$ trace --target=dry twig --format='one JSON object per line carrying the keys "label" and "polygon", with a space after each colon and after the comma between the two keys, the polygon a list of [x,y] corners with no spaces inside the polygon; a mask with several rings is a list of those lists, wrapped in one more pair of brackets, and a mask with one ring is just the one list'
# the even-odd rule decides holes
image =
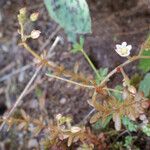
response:
{"label": "dry twig", "polygon": [[[4,120],[0,127],[0,132],[2,130],[9,117],[13,114],[15,110],[20,103],[22,99],[25,95],[29,88],[32,84],[37,76],[41,70],[42,69],[42,65],[40,65],[36,70],[34,74],[28,83],[25,88],[16,101],[14,105],[7,115],[5,117],[4,115]],[[59,41],[59,37],[57,37],[50,49],[51,53],[53,51],[55,47],[58,43]]]}

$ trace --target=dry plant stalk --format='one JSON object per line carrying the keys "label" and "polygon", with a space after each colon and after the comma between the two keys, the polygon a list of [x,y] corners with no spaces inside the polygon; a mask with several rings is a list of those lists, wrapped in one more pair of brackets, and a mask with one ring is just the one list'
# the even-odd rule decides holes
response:
{"label": "dry plant stalk", "polygon": [[[145,110],[148,106],[148,99],[143,96],[143,94],[136,91],[130,91],[131,87],[129,79],[122,68],[139,59],[150,59],[150,56],[145,56],[137,55],[139,56],[128,57],[128,60],[118,66],[113,70],[103,79],[99,85],[95,84],[95,82],[85,77],[82,73],[78,73],[67,70],[62,65],[58,66],[51,62],[44,56],[39,55],[32,50],[32,48],[28,45],[27,40],[29,38],[35,39],[39,37],[40,31],[36,30],[32,30],[31,35],[26,35],[25,32],[24,26],[26,19],[26,12],[23,8],[18,16],[18,19],[20,27],[19,33],[21,36],[21,45],[36,58],[39,62],[40,66],[39,68],[22,93],[12,109],[6,117],[2,119],[2,123],[0,131],[6,122],[11,128],[14,123],[16,123],[19,129],[23,129],[28,127],[30,123],[33,123],[36,127],[33,134],[37,135],[44,130],[45,135],[48,137],[50,145],[51,146],[56,144],[57,145],[60,141],[67,140],[67,145],[69,146],[73,143],[79,141],[83,143],[86,141],[97,145],[100,143],[99,139],[88,130],[84,127],[74,126],[71,125],[71,120],[66,117],[59,116],[53,121],[49,120],[47,123],[42,116],[40,119],[31,119],[29,115],[27,115],[23,110],[21,113],[22,118],[16,118],[10,117],[16,108],[29,87],[32,83],[38,73],[43,66],[47,66],[53,71],[53,75],[46,74],[48,76],[61,80],[65,81],[72,84],[78,85],[85,88],[93,89],[94,93],[92,99],[89,103],[97,112],[90,118],[90,123],[93,123],[97,121],[101,118],[103,123],[108,116],[112,116],[112,118],[115,123],[115,127],[118,132],[121,128],[121,117],[126,116],[134,121],[142,114],[143,114]],[[114,89],[107,88],[107,83],[109,80],[118,70],[123,74],[123,77],[127,85],[123,88],[122,95],[123,101],[120,101],[110,93],[110,91],[119,92]],[[89,63],[93,69],[97,74],[97,71],[91,62],[83,49],[82,48],[82,52],[84,56],[89,62]],[[124,48],[120,50],[120,55],[124,55]],[[130,49],[131,46],[125,46]],[[97,95],[100,96],[100,99],[97,98]],[[66,77],[70,79],[62,78]]]}
{"label": "dry plant stalk", "polygon": [[[6,122],[10,129],[11,127],[15,125],[16,126],[18,130],[24,130],[28,131],[28,130],[32,124],[34,126],[30,130],[33,135],[33,136],[37,136],[42,132],[43,132],[45,136],[45,140],[42,141],[43,146],[44,145],[48,145],[47,149],[48,148],[50,148],[54,146],[64,142],[67,141],[67,146],[69,147],[74,143],[75,143],[79,141],[82,143],[92,144],[96,146],[103,145],[101,139],[99,138],[90,131],[90,129],[83,127],[76,126],[72,126],[71,123],[72,119],[70,117],[66,117],[59,115],[56,116],[54,120],[55,121],[49,120],[45,121],[43,117],[41,116],[37,119],[32,118],[28,115],[26,114],[24,110],[21,110],[19,113],[9,118],[8,118]],[[0,121],[4,121],[2,120],[4,119],[0,120]]]}

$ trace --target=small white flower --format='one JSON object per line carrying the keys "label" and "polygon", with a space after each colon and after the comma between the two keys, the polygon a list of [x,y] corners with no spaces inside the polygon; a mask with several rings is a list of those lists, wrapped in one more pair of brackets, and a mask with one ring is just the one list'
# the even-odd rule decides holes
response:
{"label": "small white flower", "polygon": [[116,47],[115,51],[122,57],[126,57],[130,55],[130,50],[131,52],[132,46],[131,45],[127,45],[126,41],[125,43],[124,41],[121,45],[117,44]]}
{"label": "small white flower", "polygon": [[42,31],[37,30],[33,30],[31,33],[31,37],[32,39],[36,39],[40,36],[41,32]]}

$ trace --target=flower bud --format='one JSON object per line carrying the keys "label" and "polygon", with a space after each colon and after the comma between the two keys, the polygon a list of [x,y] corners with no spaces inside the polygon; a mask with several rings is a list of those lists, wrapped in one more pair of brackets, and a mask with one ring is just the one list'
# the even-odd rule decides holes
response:
{"label": "flower bud", "polygon": [[21,15],[25,15],[26,13],[26,8],[24,7],[25,8],[21,8],[19,11],[19,12]]}
{"label": "flower bud", "polygon": [[34,22],[35,21],[38,19],[39,15],[39,13],[37,12],[33,13],[30,15],[30,20]]}
{"label": "flower bud", "polygon": [[37,30],[33,30],[31,33],[31,37],[32,39],[36,39],[40,36],[41,32],[42,31]]}

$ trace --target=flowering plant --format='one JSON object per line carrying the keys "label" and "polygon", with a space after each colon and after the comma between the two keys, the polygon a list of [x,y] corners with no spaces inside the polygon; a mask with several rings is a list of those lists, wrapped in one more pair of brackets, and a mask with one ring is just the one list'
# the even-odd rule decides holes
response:
{"label": "flowering plant", "polygon": [[[33,22],[37,20],[39,14],[35,12],[29,16],[25,7],[19,11],[18,17],[19,27],[18,32],[20,36],[20,45],[30,53],[37,61],[33,62],[36,64],[37,69],[33,77],[21,95],[17,100],[10,112],[0,120],[2,123],[0,129],[1,131],[6,123],[9,127],[9,128],[16,124],[19,130],[26,130],[32,126],[32,131],[34,136],[38,136],[41,132],[44,133],[45,139],[41,138],[43,136],[39,136],[39,138],[46,147],[48,149],[56,149],[59,147],[63,147],[66,149],[75,143],[82,147],[86,147],[86,149],[107,149],[109,148],[106,143],[106,138],[109,139],[109,137],[118,136],[118,134],[122,135],[122,132],[136,132],[137,128],[148,136],[150,136],[149,120],[146,116],[146,112],[149,108],[150,86],[150,74],[148,73],[136,84],[132,83],[132,78],[126,73],[124,67],[133,62],[139,59],[143,61],[141,63],[147,73],[150,70],[149,65],[143,65],[145,61],[150,59],[150,53],[149,55],[150,48],[149,46],[150,40],[146,41],[140,51],[139,54],[131,57],[130,54],[132,47],[125,42],[116,45],[115,51],[122,57],[127,57],[127,60],[123,63],[119,65],[109,72],[108,68],[103,68],[97,69],[89,57],[84,49],[84,42],[83,38],[80,38],[80,42],[74,44],[72,52],[82,54],[93,71],[93,75],[89,78],[81,72],[78,72],[77,69],[71,70],[66,69],[63,65],[58,65],[54,62],[47,60],[52,57],[49,56],[49,52],[45,50],[42,54],[38,54],[32,49],[28,40],[37,39],[40,37],[41,31],[34,29],[29,33],[31,34],[26,33],[26,25],[27,20]],[[46,108],[42,99],[40,104],[41,112],[39,119],[33,119],[22,110],[20,114],[17,117],[12,115],[16,109],[24,95],[40,71],[47,77],[63,81],[75,85],[84,89],[88,89],[92,95],[90,100],[86,102],[93,108],[79,123],[73,124],[71,117],[66,117],[60,114],[59,114],[53,119],[48,116],[46,117],[45,112]],[[122,81],[120,86],[116,85],[111,86],[107,83],[111,81],[111,77],[119,73],[122,77]],[[45,0],[46,4],[52,3],[56,10],[61,7],[66,8],[64,1],[60,1],[60,7],[57,6],[57,1],[51,1]],[[61,39],[57,37],[49,51],[51,52],[60,40]],[[85,21],[90,20],[89,16],[88,7],[86,7],[87,12]],[[78,20],[81,24],[77,28],[84,27],[82,23],[82,18]],[[86,6],[85,1],[81,1],[77,1],[81,7],[83,3]],[[42,72],[41,70],[41,69],[47,66],[50,70],[48,73],[44,68]],[[86,30],[90,32],[90,21]],[[115,124],[112,128],[107,128],[110,124]],[[58,12],[56,11],[56,14],[53,14],[53,18],[60,19],[55,16]],[[65,26],[61,26],[66,28],[66,22],[61,18]],[[126,138],[129,142],[131,145],[131,138]],[[49,5],[49,12],[53,11]],[[99,132],[95,132],[95,128],[99,130]],[[69,27],[73,24],[69,22]],[[77,9],[78,5],[73,6]],[[87,125],[88,122],[93,125]],[[123,145],[129,146],[127,143]],[[78,13],[77,18],[80,17]],[[146,55],[145,52],[145,46],[146,48]]]}
{"label": "flowering plant", "polygon": [[127,45],[127,43],[126,42],[122,42],[122,44],[121,45],[117,44],[116,47],[115,51],[122,57],[126,57],[130,55],[130,50],[131,52],[132,46],[131,45]]}

